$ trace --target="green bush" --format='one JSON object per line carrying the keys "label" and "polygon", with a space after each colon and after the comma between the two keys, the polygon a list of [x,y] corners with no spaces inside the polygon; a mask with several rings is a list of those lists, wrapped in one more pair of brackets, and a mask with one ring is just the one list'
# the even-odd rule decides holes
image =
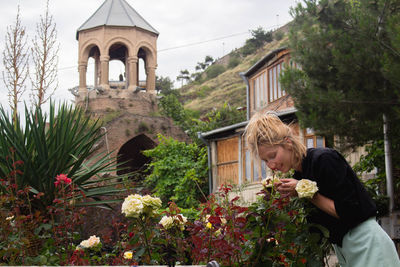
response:
{"label": "green bush", "polygon": [[159,134],[158,136],[159,142],[158,146],[152,149],[144,151],[144,155],[151,158],[151,162],[148,167],[148,171],[152,173],[145,178],[145,184],[153,190],[156,196],[160,197],[164,204],[172,200],[176,202],[181,207],[186,208],[197,207],[201,199],[204,199],[208,191],[208,176],[207,155],[205,147],[200,147],[195,144],[187,144]]}
{"label": "green bush", "polygon": [[210,66],[205,70],[208,79],[211,79],[216,77],[225,71],[225,67],[222,65],[215,64]]}
{"label": "green bush", "polygon": [[240,60],[239,57],[232,57],[229,59],[228,68],[230,69],[235,67],[240,64]]}

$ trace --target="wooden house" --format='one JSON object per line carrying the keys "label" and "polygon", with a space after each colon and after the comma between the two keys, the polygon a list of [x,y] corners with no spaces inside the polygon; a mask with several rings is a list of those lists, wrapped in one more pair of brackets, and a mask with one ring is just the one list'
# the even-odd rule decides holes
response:
{"label": "wooden house", "polygon": [[287,48],[279,48],[269,53],[251,67],[245,72],[240,74],[243,80],[246,84],[247,104],[247,120],[243,122],[213,130],[208,132],[199,133],[199,137],[208,145],[209,167],[209,181],[211,193],[215,192],[223,184],[228,184],[237,185],[244,188],[241,190],[242,198],[247,202],[253,201],[261,187],[261,181],[269,175],[271,171],[266,167],[265,163],[257,159],[251,157],[246,145],[244,137],[244,131],[248,121],[253,114],[261,110],[270,111],[275,111],[282,120],[290,125],[293,129],[302,139],[307,147],[321,147],[325,146],[325,141],[324,137],[315,135],[311,129],[301,129],[297,121],[296,112],[292,98],[285,91],[282,87],[279,81],[279,77],[284,68],[297,66],[291,59],[290,52]]}

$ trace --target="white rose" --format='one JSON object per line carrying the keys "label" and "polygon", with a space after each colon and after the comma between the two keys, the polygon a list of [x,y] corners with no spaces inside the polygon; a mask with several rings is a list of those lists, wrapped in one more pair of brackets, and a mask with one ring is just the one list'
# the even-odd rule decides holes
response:
{"label": "white rose", "polygon": [[314,195],[318,190],[317,183],[313,181],[307,179],[303,179],[299,181],[298,182],[295,189],[297,192],[299,198],[312,198]]}
{"label": "white rose", "polygon": [[129,195],[128,197],[126,197],[122,205],[121,211],[125,214],[126,217],[139,217],[140,214],[142,214],[144,206],[143,205],[141,198],[143,198],[139,195],[137,194],[133,195]]}
{"label": "white rose", "polygon": [[80,244],[79,246],[83,248],[89,248],[94,247],[100,244],[100,238],[95,236],[95,235],[91,236],[90,237],[90,238],[86,240],[83,240]]}
{"label": "white rose", "polygon": [[154,208],[154,209],[159,208],[161,208],[162,204],[162,203],[161,199],[156,197],[151,197],[150,195],[146,195],[144,196],[143,196],[141,200],[142,200],[143,205]]}
{"label": "white rose", "polygon": [[172,227],[174,223],[174,221],[172,217],[168,216],[163,216],[159,223],[165,228],[163,229],[168,229]]}
{"label": "white rose", "polygon": [[100,242],[100,238],[95,236],[94,234],[92,237],[91,235],[89,239],[88,240],[89,243],[89,247],[93,247],[98,245]]}

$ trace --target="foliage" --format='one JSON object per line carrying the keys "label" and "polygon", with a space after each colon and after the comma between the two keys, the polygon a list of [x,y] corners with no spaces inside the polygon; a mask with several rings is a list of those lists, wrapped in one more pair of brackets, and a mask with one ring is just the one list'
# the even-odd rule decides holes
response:
{"label": "foliage", "polygon": [[193,119],[190,128],[188,128],[188,133],[192,140],[200,141],[197,138],[197,132],[205,132],[222,127],[245,121],[246,117],[246,113],[240,110],[233,108],[226,103],[222,107],[218,109],[212,110],[205,115],[203,119]]}
{"label": "foliage", "polygon": [[159,102],[159,106],[161,114],[162,114],[171,118],[172,118],[175,123],[185,129],[186,127],[186,123],[189,119],[189,117],[186,111],[183,106],[179,100],[179,92],[177,91],[173,91],[173,92],[163,95]]}
{"label": "foliage", "polygon": [[[136,217],[129,217],[128,234],[126,238],[125,246],[121,248],[124,252],[125,258],[130,265],[135,264],[166,264],[173,267],[177,261],[184,263],[188,263],[190,256],[190,251],[184,234],[187,221],[185,217],[180,213],[180,209],[171,201],[167,210],[161,214],[157,212],[143,213]],[[169,224],[163,222],[164,218]],[[164,216],[160,221],[160,215]]]}
{"label": "foliage", "polygon": [[261,197],[249,207],[248,219],[248,223],[247,227],[253,231],[248,243],[251,253],[248,261],[254,263],[254,266],[324,266],[324,259],[330,249],[328,238],[329,234],[327,230],[321,226],[307,223],[306,215],[311,205],[303,199],[295,198],[282,197],[272,188],[265,188],[258,193]]}
{"label": "foliage", "polygon": [[250,253],[245,236],[249,234],[249,230],[245,228],[247,221],[245,214],[247,209],[236,204],[239,198],[229,199],[229,193],[233,187],[229,186],[222,186],[216,195],[211,195],[206,203],[201,206],[201,213],[198,219],[194,221],[193,225],[190,229],[190,238],[193,245],[192,253],[195,263],[206,263],[215,260],[222,266],[243,266],[246,258],[246,254]]}
{"label": "foliage", "polygon": [[252,38],[246,40],[245,44],[240,50],[241,54],[244,56],[250,55],[250,54],[254,53],[257,49],[261,47],[266,43],[272,42],[273,38],[272,35],[272,31],[266,32],[262,27],[258,27],[257,29],[249,31],[251,32]]}
{"label": "foliage", "polygon": [[[201,120],[193,117],[189,110],[185,110],[179,99],[179,92],[174,91],[162,97],[159,103],[159,106],[162,114],[172,118],[176,124],[180,126],[185,131],[186,131],[193,141],[200,145],[202,142],[198,138],[198,132],[204,132],[236,123],[244,121],[246,118],[246,113],[232,107],[226,103],[220,108],[209,111]],[[203,87],[201,90],[205,90]]]}
{"label": "foliage", "polygon": [[312,127],[317,132],[330,136],[337,135],[341,137],[351,146],[363,145],[371,141],[382,139],[382,117],[384,113],[389,118],[391,131],[391,140],[395,147],[399,142],[398,131],[400,115],[398,111],[399,103],[400,40],[398,36],[399,14],[400,2],[396,0],[385,1],[381,0],[373,1],[366,0],[350,1],[306,0],[303,5],[299,5],[291,11],[294,19],[290,29],[289,44],[294,60],[301,69],[287,69],[282,78],[282,85],[293,97],[298,110],[297,114],[304,127]]}
{"label": "foliage", "polygon": [[156,77],[156,90],[159,94],[159,92],[164,92],[162,93],[166,94],[170,91],[173,90],[173,83],[169,77],[157,76]]}
{"label": "foliage", "polygon": [[241,59],[237,56],[233,56],[231,57],[230,58],[228,64],[228,68],[230,69],[236,67],[238,64],[239,66],[240,60]]}
{"label": "foliage", "polygon": [[204,60],[204,62],[198,62],[195,68],[196,71],[200,71],[199,70],[203,71],[207,69],[214,61],[214,60],[211,56],[207,55]]}
{"label": "foliage", "polygon": [[[365,180],[361,180],[365,186],[367,190],[373,199],[377,206],[378,212],[377,217],[381,217],[387,215],[389,206],[389,199],[386,193],[386,179],[384,161],[385,163],[384,156],[383,141],[379,140],[370,145],[366,146],[366,154],[361,156],[359,162],[356,163],[353,168],[360,178],[363,173],[368,173],[376,170],[376,174],[374,178],[369,179]],[[398,187],[399,189],[399,184],[395,184],[395,192]],[[398,198],[397,200],[394,206],[399,206]]]}
{"label": "foliage", "polygon": [[145,179],[145,184],[154,190],[154,194],[162,199],[163,203],[168,203],[171,199],[181,207],[186,208],[197,206],[201,200],[205,198],[204,194],[208,192],[207,176],[208,172],[206,148],[193,144],[188,144],[158,134],[159,145],[152,149],[144,151],[144,155],[152,159],[148,167],[150,174]]}
{"label": "foliage", "polygon": [[182,83],[181,86],[183,86],[183,83],[184,81],[189,82],[190,80],[190,75],[188,70],[186,68],[185,70],[181,70],[179,75],[178,75],[176,79],[179,81],[180,79]]}
{"label": "foliage", "polygon": [[[26,115],[24,124],[14,124],[2,107],[0,109],[0,125],[1,129],[0,140],[0,177],[9,177],[8,174],[13,174],[12,178],[18,189],[29,187],[31,195],[44,194],[41,198],[32,200],[32,209],[45,211],[47,206],[51,205],[56,197],[57,190],[53,181],[57,174],[63,173],[72,179],[73,183],[78,187],[91,202],[84,202],[83,196],[76,197],[77,205],[100,205],[117,201],[116,200],[102,201],[99,197],[115,195],[122,190],[114,187],[113,177],[103,178],[99,175],[116,170],[116,162],[110,159],[108,154],[98,154],[93,156],[94,145],[101,140],[102,136],[100,130],[101,125],[97,123],[89,125],[90,118],[85,117],[83,109],[78,108],[74,109],[70,106],[63,104],[59,106],[57,116],[54,103],[51,103],[48,117],[43,112],[40,106],[31,111],[25,108]],[[15,169],[15,162],[23,162],[19,170]],[[0,185],[0,190],[4,193],[8,192],[6,187]]]}
{"label": "foliage", "polygon": [[225,71],[225,67],[222,65],[216,64],[214,64],[210,66],[205,70],[208,79],[212,79],[216,77]]}
{"label": "foliage", "polygon": [[[10,265],[44,265],[48,264],[61,263],[73,249],[70,244],[79,236],[76,231],[80,223],[80,217],[83,211],[82,208],[76,207],[74,202],[69,199],[74,199],[79,191],[69,178],[64,175],[57,176],[58,180],[52,180],[58,188],[56,192],[54,202],[49,205],[47,211],[42,211],[34,210],[32,204],[34,200],[43,197],[43,193],[32,195],[30,194],[31,188],[28,186],[22,189],[15,184],[15,179],[12,179],[13,173],[10,173],[8,179],[1,179],[1,186],[7,189],[0,194],[0,218],[2,222],[0,229],[1,240],[0,244],[1,250],[0,257],[2,261]],[[15,162],[16,171],[20,172],[20,167],[24,164],[21,162]]]}

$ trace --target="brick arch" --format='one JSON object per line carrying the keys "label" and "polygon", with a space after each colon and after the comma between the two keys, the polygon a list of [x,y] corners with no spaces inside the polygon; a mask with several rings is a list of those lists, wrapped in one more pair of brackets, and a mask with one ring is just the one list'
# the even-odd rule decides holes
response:
{"label": "brick arch", "polygon": [[157,64],[156,59],[156,51],[154,47],[149,42],[145,41],[140,41],[136,46],[134,50],[134,55],[132,56],[137,56],[141,47],[144,51],[145,49],[146,54],[149,58],[147,62],[145,63],[149,65],[149,66],[156,67]]}
{"label": "brick arch", "polygon": [[140,173],[144,171],[146,164],[150,162],[150,159],[142,154],[142,151],[154,148],[157,144],[150,138],[144,134],[139,134],[126,142],[126,143],[122,145],[118,152],[117,161],[123,164],[122,167],[127,169],[118,171],[116,175],[122,175],[131,172],[135,172]]}
{"label": "brick arch", "polygon": [[109,49],[113,46],[111,45],[117,44],[119,43],[124,45],[127,49],[128,51],[128,55],[132,55],[131,54],[134,49],[133,48],[134,46],[130,40],[126,38],[120,37],[114,37],[107,41],[107,42],[104,46],[104,55],[108,55],[109,51]]}
{"label": "brick arch", "polygon": [[81,47],[79,51],[79,62],[85,62],[87,63],[89,57],[89,53],[92,48],[96,46],[99,50],[100,51],[100,55],[103,53],[101,44],[100,43],[97,39],[89,39],[91,40],[87,40]]}

